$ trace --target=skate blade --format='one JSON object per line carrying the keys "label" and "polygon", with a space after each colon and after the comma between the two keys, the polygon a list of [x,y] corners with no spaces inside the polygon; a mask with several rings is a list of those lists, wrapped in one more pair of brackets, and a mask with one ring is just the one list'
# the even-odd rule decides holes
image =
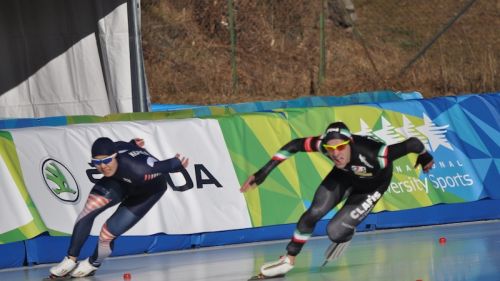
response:
{"label": "skate blade", "polygon": [[73,277],[69,274],[65,276],[61,277],[53,275],[51,275],[48,277],[42,279],[42,281],[58,281],[74,279],[85,280],[94,280],[91,278],[95,275],[95,271],[84,277]]}
{"label": "skate blade", "polygon": [[72,278],[69,274],[68,275],[60,277],[60,276],[51,275],[48,277],[42,279],[42,281],[53,281],[64,280],[68,280]]}
{"label": "skate blade", "polygon": [[285,276],[285,274],[278,275],[269,277],[267,276],[261,275],[263,274],[260,274],[253,276],[249,279],[248,280],[248,281],[255,280],[261,280],[270,279],[281,278]]}

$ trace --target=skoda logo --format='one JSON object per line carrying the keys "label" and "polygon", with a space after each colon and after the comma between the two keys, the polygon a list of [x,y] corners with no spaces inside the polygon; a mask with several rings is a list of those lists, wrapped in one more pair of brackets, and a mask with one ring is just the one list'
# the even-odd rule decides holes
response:
{"label": "skoda logo", "polygon": [[69,170],[61,163],[56,160],[52,159],[48,159],[43,162],[42,167],[42,173],[44,181],[49,190],[59,199],[65,202],[76,202],[79,198],[80,193],[77,182]]}

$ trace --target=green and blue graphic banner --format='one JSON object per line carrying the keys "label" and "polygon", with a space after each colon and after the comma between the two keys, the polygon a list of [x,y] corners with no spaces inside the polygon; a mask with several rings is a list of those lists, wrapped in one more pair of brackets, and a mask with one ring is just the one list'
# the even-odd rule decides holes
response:
{"label": "green and blue graphic banner", "polygon": [[[412,136],[420,139],[435,158],[435,168],[427,175],[413,168],[417,155],[410,155],[397,160],[394,164],[394,175],[390,187],[374,211],[395,211],[430,206],[435,204],[468,202],[489,198],[500,199],[496,181],[500,178],[499,169],[500,146],[495,140],[500,138],[499,117],[500,100],[498,94],[487,95],[439,98],[430,100],[401,101],[375,104],[274,110],[274,114],[250,114],[219,120],[240,182],[245,180],[250,171],[254,172],[267,162],[276,151],[292,138],[320,135],[329,123],[340,120],[346,123],[354,134],[367,135],[391,144]],[[253,225],[260,226],[296,222],[301,214],[309,207],[316,189],[322,179],[332,168],[330,161],[318,153],[299,153],[277,167],[259,188],[245,194]],[[333,210],[325,218],[331,217],[337,210]]]}

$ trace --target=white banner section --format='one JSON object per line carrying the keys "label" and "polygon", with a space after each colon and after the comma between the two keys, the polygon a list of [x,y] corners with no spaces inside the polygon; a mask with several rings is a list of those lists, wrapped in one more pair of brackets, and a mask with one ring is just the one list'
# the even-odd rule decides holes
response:
{"label": "white banner section", "polygon": [[10,231],[27,224],[34,219],[33,218],[27,207],[25,202],[20,193],[14,180],[11,176],[7,167],[7,166],[0,155],[0,178],[0,187],[1,191],[0,202],[0,212],[2,215],[2,220],[0,224],[0,233],[4,233]]}
{"label": "white banner section", "polygon": [[[133,122],[116,122],[65,126],[61,127],[40,127],[10,130],[18,153],[26,186],[43,220],[48,228],[65,233],[71,233],[77,216],[84,206],[87,197],[93,185],[87,175],[87,170],[93,169],[90,165],[90,148],[95,139],[102,136],[108,137],[115,141],[121,140],[126,141],[139,137],[145,139],[145,148],[152,154],[161,160],[173,157],[178,153],[190,159],[187,179],[181,173],[169,174],[174,186],[180,186],[187,182],[193,183],[182,191],[170,186],[162,198],[141,221],[124,235],[148,235],[156,233],[185,234],[247,228],[252,227],[244,197],[239,191],[239,184],[217,120],[185,119],[179,120]],[[101,227],[117,206],[114,206],[96,218],[91,234],[98,235]]]}

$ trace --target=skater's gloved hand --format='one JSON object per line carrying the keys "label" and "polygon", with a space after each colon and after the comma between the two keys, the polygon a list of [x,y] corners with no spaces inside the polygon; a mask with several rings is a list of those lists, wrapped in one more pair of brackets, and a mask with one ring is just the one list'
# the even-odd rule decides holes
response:
{"label": "skater's gloved hand", "polygon": [[434,163],[432,155],[426,151],[425,152],[419,155],[416,161],[415,168],[419,165],[421,165],[424,172],[424,173],[428,173],[429,171],[432,167]]}
{"label": "skater's gloved hand", "polygon": [[246,192],[247,190],[255,188],[263,182],[267,176],[268,172],[266,173],[265,169],[263,168],[261,169],[249,177],[244,183],[240,189],[240,192]]}
{"label": "skater's gloved hand", "polygon": [[137,146],[143,148],[145,146],[145,142],[144,139],[140,138],[134,138],[133,141]]}
{"label": "skater's gloved hand", "polygon": [[256,176],[252,175],[248,177],[248,178],[243,184],[240,189],[240,192],[245,192],[256,187],[257,187],[257,183],[255,181],[255,177]]}
{"label": "skater's gloved hand", "polygon": [[177,153],[175,156],[177,158],[181,161],[182,166],[185,168],[187,168],[187,167],[189,163],[189,158],[185,157],[181,157],[181,155]]}

